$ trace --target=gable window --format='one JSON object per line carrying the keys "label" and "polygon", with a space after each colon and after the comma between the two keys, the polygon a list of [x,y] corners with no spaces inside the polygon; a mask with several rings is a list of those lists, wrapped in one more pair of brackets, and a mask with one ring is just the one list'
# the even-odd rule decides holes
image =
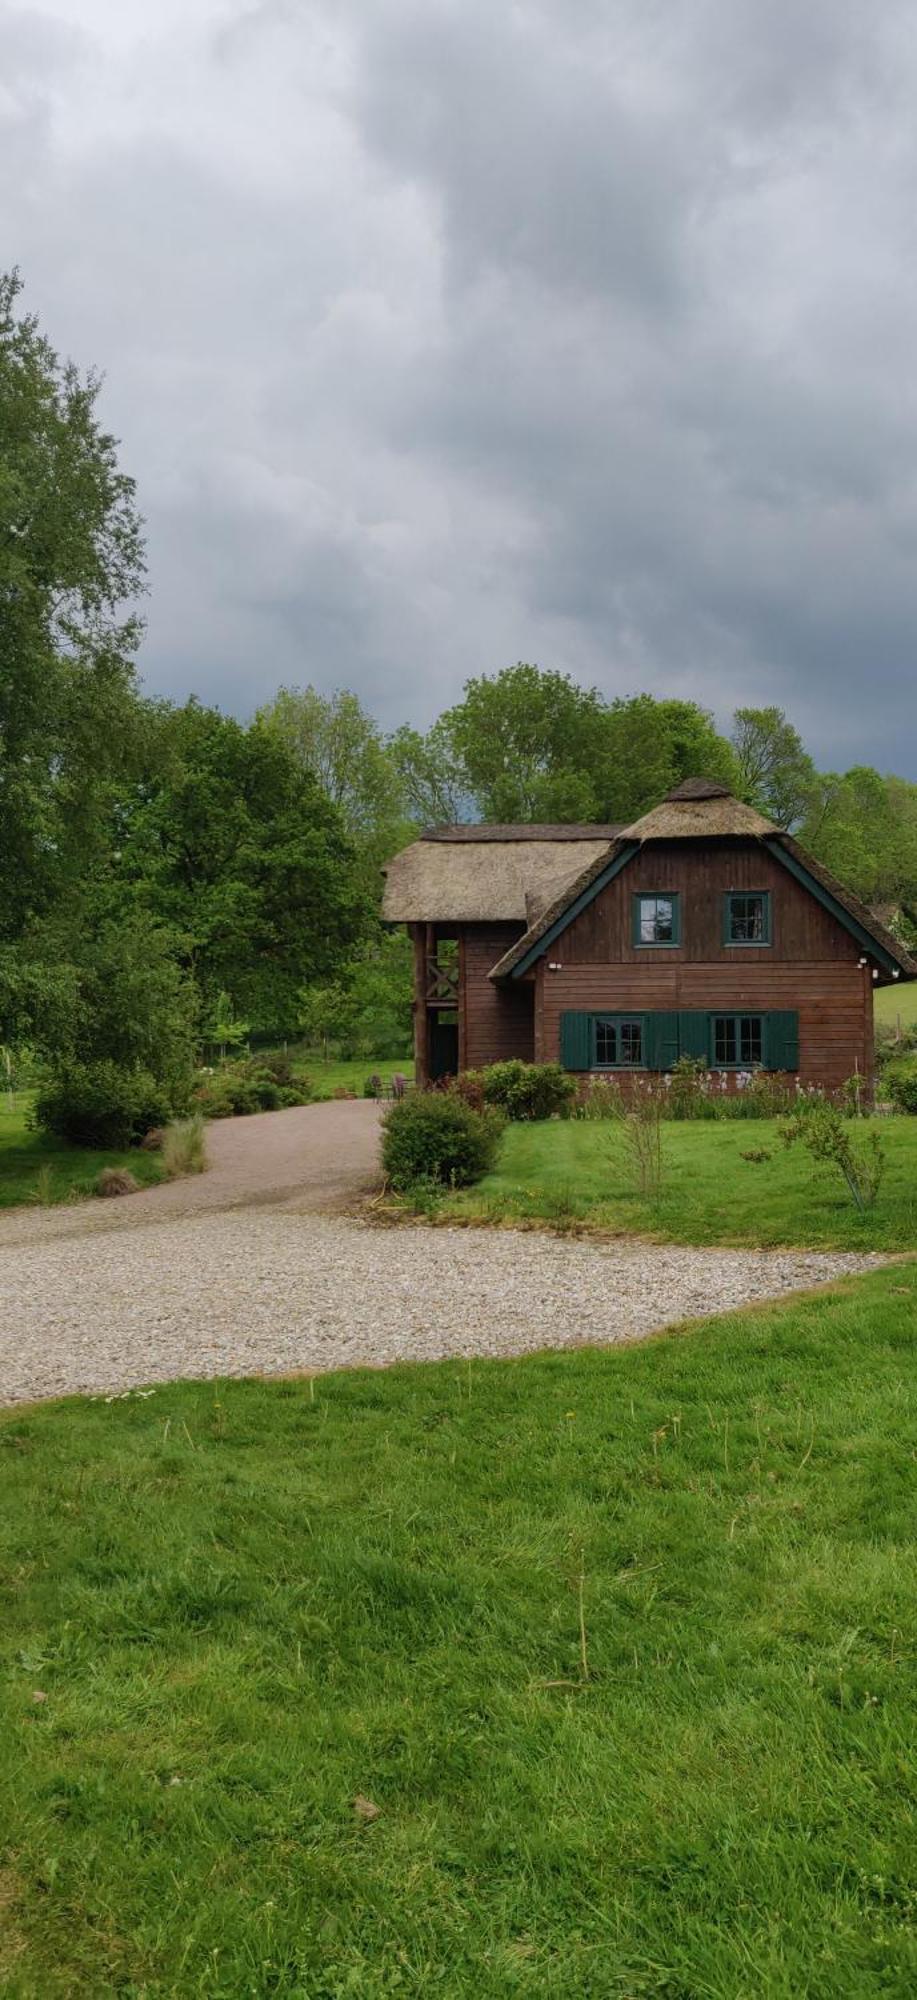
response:
{"label": "gable window", "polygon": [[764,1059],[763,1017],[759,1015],[731,1014],[711,1016],[711,1061],[714,1068],[749,1068],[762,1066]]}
{"label": "gable window", "polygon": [[641,1017],[607,1016],[595,1016],[593,1025],[594,1035],[593,1068],[639,1067],[643,1066],[643,1022]]}
{"label": "gable window", "polygon": [[771,941],[770,892],[727,892],[725,899],[724,920],[724,942],[728,945],[751,946],[767,946]]}
{"label": "gable window", "polygon": [[655,892],[636,894],[633,899],[633,944],[638,947],[677,946],[680,942],[680,900],[677,893]]}

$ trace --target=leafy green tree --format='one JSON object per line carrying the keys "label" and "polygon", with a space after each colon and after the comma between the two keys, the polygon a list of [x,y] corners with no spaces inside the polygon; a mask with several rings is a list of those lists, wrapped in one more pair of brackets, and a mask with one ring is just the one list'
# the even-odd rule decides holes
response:
{"label": "leafy green tree", "polygon": [[467,682],[462,703],[446,713],[437,725],[479,816],[494,821],[593,821],[626,824],[645,811],[685,776],[706,776],[734,783],[735,765],[730,747],[718,733],[709,714],[692,702],[641,695],[607,703],[596,689],[582,689],[567,676],[521,663],[497,675]]}
{"label": "leafy green tree", "polygon": [[886,778],[869,767],[855,767],[845,774],[822,774],[817,781],[806,820],[800,830],[800,840],[812,853],[867,902],[884,906],[890,916],[899,910],[910,922],[917,911],[917,788],[901,779]]}
{"label": "leafy green tree", "polygon": [[423,828],[462,822],[468,818],[470,805],[466,780],[452,750],[445,727],[440,720],[425,735],[405,724],[388,738],[387,748],[399,779],[404,815],[417,827]]}
{"label": "leafy green tree", "polygon": [[805,749],[799,734],[780,708],[771,706],[758,709],[747,707],[736,710],[731,740],[735,754],[743,796],[781,828],[788,829],[799,824],[810,810],[817,779],[814,763]]}
{"label": "leafy green tree", "polygon": [[378,894],[380,868],[407,836],[402,783],[395,763],[374,720],[365,711],[355,693],[341,689],[328,698],[311,686],[301,689],[282,688],[270,704],[260,710],[257,720],[265,730],[277,736],[338,810],[351,839],[368,888]]}
{"label": "leafy green tree", "polygon": [[647,694],[613,700],[606,713],[597,818],[625,826],[661,800],[669,790],[688,777],[706,777],[735,787],[736,769],[730,746],[719,734],[709,713],[694,703],[676,699],[657,699]]}
{"label": "leafy green tree", "polygon": [[140,630],[132,608],[143,582],[143,546],[132,481],[118,469],[115,441],[100,426],[96,413],[100,382],[59,359],[32,317],[19,311],[20,281],[15,273],[0,277],[0,845],[4,860],[4,893],[0,907],[0,940],[18,943],[29,923],[69,892],[106,840],[110,785],[127,757],[136,717],[132,661]]}
{"label": "leafy green tree", "polygon": [[222,995],[258,1030],[289,1034],[295,1027],[300,989],[307,980],[328,978],[348,961],[369,920],[370,908],[338,810],[277,732],[257,722],[248,727],[193,701],[178,709],[162,708],[150,713],[146,770],[120,802],[107,892],[125,908],[141,905],[170,929],[182,962],[194,978],[206,1017]]}
{"label": "leafy green tree", "polygon": [[596,782],[607,710],[598,691],[583,689],[565,675],[520,662],[493,677],[483,676],[466,682],[462,702],[444,714],[438,728],[480,817],[496,822],[589,819],[596,817]]}

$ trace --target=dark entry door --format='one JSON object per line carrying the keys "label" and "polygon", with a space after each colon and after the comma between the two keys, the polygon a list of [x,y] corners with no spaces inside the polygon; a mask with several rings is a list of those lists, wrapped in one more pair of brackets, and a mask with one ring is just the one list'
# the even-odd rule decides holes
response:
{"label": "dark entry door", "polygon": [[430,1080],[436,1082],[444,1077],[456,1075],[458,1070],[458,1019],[446,1020],[434,1015],[430,1029]]}

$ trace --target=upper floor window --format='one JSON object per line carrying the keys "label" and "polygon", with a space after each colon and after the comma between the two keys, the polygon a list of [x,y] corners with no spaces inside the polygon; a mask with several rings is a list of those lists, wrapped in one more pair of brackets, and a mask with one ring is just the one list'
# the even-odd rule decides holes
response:
{"label": "upper floor window", "polygon": [[633,942],[635,946],[677,946],[680,942],[680,900],[677,893],[656,892],[635,894],[633,901]]}
{"label": "upper floor window", "polygon": [[771,943],[771,916],[769,892],[743,892],[727,892],[725,899],[724,920],[724,942],[728,945],[763,946]]}
{"label": "upper floor window", "polygon": [[641,1067],[643,1062],[643,1023],[641,1017],[597,1016],[594,1020],[593,1066],[597,1068],[624,1067]]}

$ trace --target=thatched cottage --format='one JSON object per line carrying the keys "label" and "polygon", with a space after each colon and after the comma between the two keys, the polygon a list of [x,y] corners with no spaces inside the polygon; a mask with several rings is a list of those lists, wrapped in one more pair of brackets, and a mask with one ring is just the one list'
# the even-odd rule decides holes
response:
{"label": "thatched cottage", "polygon": [[573,1072],[665,1071],[685,1053],[730,1077],[758,1067],[789,1074],[834,1090],[856,1071],[869,1079],[873,1064],[873,986],[917,976],[917,966],[878,919],[789,836],[717,783],[689,779],[632,826],[457,825],[429,831],[393,859],[387,870],[383,916],[408,926],[414,942],[416,1074],[420,1083],[507,1057],[560,1061]]}

